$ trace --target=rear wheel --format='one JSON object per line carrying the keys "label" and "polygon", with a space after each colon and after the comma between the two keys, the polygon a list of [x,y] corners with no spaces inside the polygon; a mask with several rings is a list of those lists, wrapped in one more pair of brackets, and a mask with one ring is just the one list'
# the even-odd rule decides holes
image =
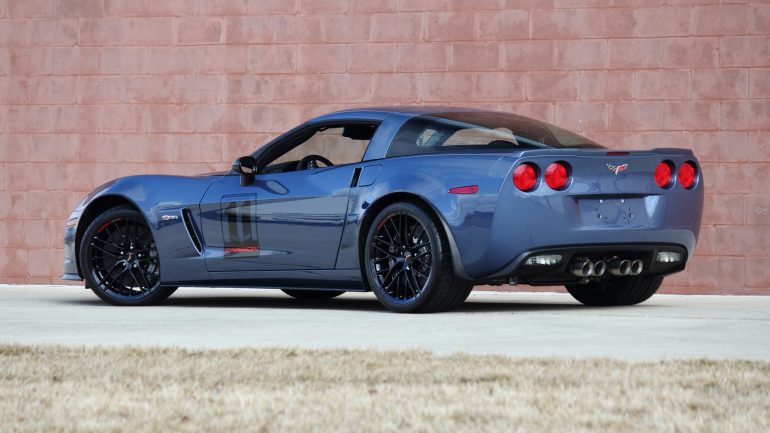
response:
{"label": "rear wheel", "polygon": [[290,296],[300,300],[326,300],[334,298],[342,295],[346,291],[324,290],[302,290],[282,289],[283,292]]}
{"label": "rear wheel", "polygon": [[175,291],[177,287],[160,286],[160,270],[157,247],[151,232],[141,213],[131,208],[120,207],[112,209],[97,217],[89,226],[84,234],[80,245],[79,258],[81,269],[88,285],[102,300],[114,305],[131,306],[150,305],[165,299]]}
{"label": "rear wheel", "polygon": [[466,299],[472,288],[472,283],[458,278],[453,271],[447,238],[429,215],[419,207],[411,203],[396,203],[386,207],[374,219],[368,230],[364,253],[364,272],[369,286],[383,305],[392,311],[408,313],[447,311],[457,306]]}
{"label": "rear wheel", "polygon": [[632,305],[644,302],[657,292],[663,281],[663,277],[640,277],[626,277],[616,278],[582,284],[568,285],[565,286],[569,293],[580,302],[586,305],[593,306],[611,306]]}

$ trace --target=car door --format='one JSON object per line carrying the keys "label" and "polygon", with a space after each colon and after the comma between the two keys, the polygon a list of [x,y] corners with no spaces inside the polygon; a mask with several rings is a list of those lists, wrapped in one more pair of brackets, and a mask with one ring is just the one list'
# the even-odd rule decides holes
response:
{"label": "car door", "polygon": [[[304,132],[311,137],[292,148],[284,154],[272,160],[266,168],[254,176],[254,182],[243,187],[237,174],[224,176],[207,191],[201,203],[204,236],[207,240],[204,259],[209,272],[289,270],[311,269],[320,270],[334,269],[340,241],[346,218],[351,183],[369,140],[352,140],[344,136],[345,125],[326,125],[311,133]],[[291,168],[300,158],[312,154],[322,155],[338,165],[298,170]]]}

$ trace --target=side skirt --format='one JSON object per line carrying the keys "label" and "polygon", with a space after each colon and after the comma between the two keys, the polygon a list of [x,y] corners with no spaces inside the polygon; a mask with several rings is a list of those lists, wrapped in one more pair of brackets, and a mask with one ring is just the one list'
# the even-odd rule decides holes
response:
{"label": "side skirt", "polygon": [[356,291],[365,291],[360,268],[341,270],[304,270],[282,271],[251,271],[229,272],[209,272],[211,278],[207,280],[164,281],[164,284],[185,286],[211,286],[234,287],[318,289],[330,289]]}

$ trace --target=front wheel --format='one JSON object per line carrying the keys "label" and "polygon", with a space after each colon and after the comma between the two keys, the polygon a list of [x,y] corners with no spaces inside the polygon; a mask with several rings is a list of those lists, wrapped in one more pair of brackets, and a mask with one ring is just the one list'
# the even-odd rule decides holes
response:
{"label": "front wheel", "polygon": [[126,306],[151,305],[165,299],[175,291],[176,287],[161,286],[159,261],[157,247],[151,231],[141,213],[131,208],[121,207],[112,209],[97,217],[85,231],[80,245],[79,258],[82,273],[88,285],[97,296],[110,304]]}
{"label": "front wheel", "polygon": [[569,293],[577,300],[585,305],[594,306],[611,306],[632,305],[644,302],[656,293],[663,281],[663,277],[623,277],[581,284],[567,285],[565,286]]}
{"label": "front wheel", "polygon": [[386,308],[397,312],[410,313],[446,311],[456,307],[466,299],[472,288],[472,283],[456,277],[453,270],[447,238],[434,221],[423,209],[411,203],[403,202],[390,205],[383,209],[373,220],[368,230],[362,263],[367,284]]}

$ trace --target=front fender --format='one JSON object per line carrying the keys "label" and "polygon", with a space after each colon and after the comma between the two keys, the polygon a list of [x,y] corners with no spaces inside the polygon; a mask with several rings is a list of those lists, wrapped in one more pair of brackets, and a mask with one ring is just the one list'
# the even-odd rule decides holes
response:
{"label": "front fender", "polygon": [[[69,216],[65,229],[65,279],[72,279],[75,273],[80,277],[80,271],[77,267],[78,242],[90,223],[103,211],[116,203],[128,203],[140,212],[146,220],[156,242],[163,272],[161,281],[172,281],[178,279],[178,273],[203,273],[200,277],[208,277],[204,266],[185,266],[181,270],[178,264],[191,262],[179,260],[199,255],[190,240],[181,214],[183,209],[194,210],[190,214],[198,225],[198,206],[202,197],[216,176],[202,176],[196,177],[153,175],[141,175],[121,178],[105,183],[84,197]],[[166,220],[162,215],[168,215]]]}

